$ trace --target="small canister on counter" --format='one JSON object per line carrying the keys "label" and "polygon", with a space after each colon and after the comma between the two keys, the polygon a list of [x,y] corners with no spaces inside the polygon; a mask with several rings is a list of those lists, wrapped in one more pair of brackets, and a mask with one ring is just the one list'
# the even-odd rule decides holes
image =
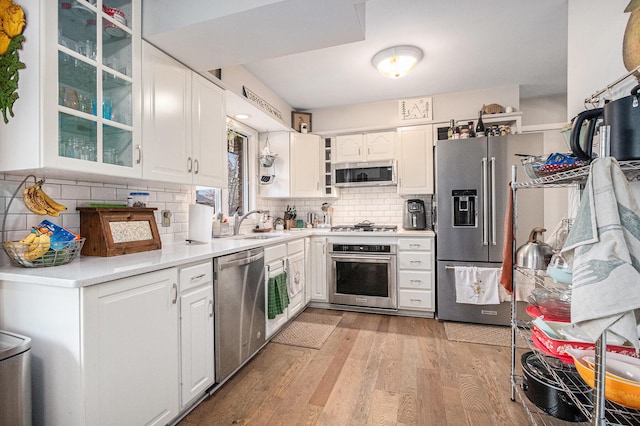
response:
{"label": "small canister on counter", "polygon": [[[128,206],[135,207],[145,207],[147,206],[147,202],[150,195],[148,192],[131,192],[129,195],[127,202]],[[128,199],[131,198],[131,200]]]}

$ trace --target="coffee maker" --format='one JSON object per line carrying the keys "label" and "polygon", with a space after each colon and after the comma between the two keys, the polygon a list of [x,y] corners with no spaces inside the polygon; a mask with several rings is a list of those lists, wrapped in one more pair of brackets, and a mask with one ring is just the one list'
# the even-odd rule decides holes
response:
{"label": "coffee maker", "polygon": [[420,199],[409,199],[405,201],[405,206],[403,218],[403,229],[408,230],[424,230],[427,228],[426,219],[425,202]]}

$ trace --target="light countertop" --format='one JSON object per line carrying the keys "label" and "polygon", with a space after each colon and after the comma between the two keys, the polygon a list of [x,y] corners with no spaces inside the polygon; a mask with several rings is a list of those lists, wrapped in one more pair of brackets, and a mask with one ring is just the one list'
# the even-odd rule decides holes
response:
{"label": "light countertop", "polygon": [[[408,231],[400,230],[396,233],[380,232],[333,232],[311,229],[305,229],[298,231],[269,233],[269,238],[251,239],[243,239],[239,237],[213,238],[210,243],[192,243],[180,242],[163,245],[162,249],[132,254],[108,257],[80,256],[68,264],[54,267],[26,268],[11,265],[0,267],[0,280],[72,288],[79,288],[162,269],[184,265],[245,250],[289,241],[312,235],[323,236],[394,237],[418,236],[423,237],[435,237],[433,231]],[[243,237],[261,236],[266,234],[251,234]]]}

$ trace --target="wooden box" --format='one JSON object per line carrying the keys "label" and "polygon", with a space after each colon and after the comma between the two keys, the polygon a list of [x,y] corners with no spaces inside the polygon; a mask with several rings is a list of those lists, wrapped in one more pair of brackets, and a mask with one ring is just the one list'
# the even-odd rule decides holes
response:
{"label": "wooden box", "polygon": [[81,251],[82,255],[107,257],[161,249],[161,243],[153,211],[158,209],[152,208],[123,207],[119,208],[101,207],[78,207],[77,209],[80,213],[80,234],[87,239]]}

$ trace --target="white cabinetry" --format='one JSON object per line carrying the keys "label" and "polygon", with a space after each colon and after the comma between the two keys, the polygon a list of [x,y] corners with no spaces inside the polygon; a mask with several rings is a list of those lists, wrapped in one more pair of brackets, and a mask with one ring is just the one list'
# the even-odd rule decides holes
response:
{"label": "white cabinetry", "polygon": [[288,308],[288,318],[290,319],[297,315],[306,305],[305,294],[306,283],[305,278],[305,239],[300,239],[287,244],[287,269],[288,279],[290,280],[292,289],[295,294],[290,295],[290,304]]}
{"label": "white cabinetry", "polygon": [[123,177],[141,177],[140,152],[140,47],[141,0],[112,0],[108,5],[122,11],[126,17],[126,24],[116,21],[102,9],[100,0],[95,4],[86,1],[72,0],[68,2],[39,1],[21,2],[29,23],[24,28],[25,41],[19,55],[26,68],[19,71],[18,98],[13,107],[14,117],[8,116],[9,123],[0,125],[0,169],[4,171],[35,169],[52,169],[65,172],[109,175]]}
{"label": "white cabinetry", "polygon": [[[84,328],[83,339],[86,349],[84,364],[86,371],[86,424],[166,424],[178,414],[179,406],[178,383],[179,379],[178,362],[178,273],[175,267],[85,288],[84,301]],[[64,410],[85,410],[81,407],[64,407]],[[50,389],[66,389],[63,383]],[[56,368],[52,365],[44,368]]]}
{"label": "white cabinetry", "polygon": [[268,185],[260,185],[260,196],[265,197],[321,197],[324,189],[321,179],[321,137],[313,134],[302,134],[290,132],[279,132],[261,136],[261,145],[265,144],[267,135],[272,152],[279,155],[274,164],[275,179],[273,183]]}
{"label": "white cabinetry", "polygon": [[[264,248],[265,274],[265,306],[268,306],[269,288],[269,278],[277,276],[286,271],[286,255],[287,251],[286,244],[280,244]],[[267,316],[266,323],[266,339],[268,339],[286,323],[288,319],[288,307],[286,307],[283,312],[277,315],[272,319],[268,319],[268,309],[266,309],[265,315]]]}
{"label": "white cabinetry", "polygon": [[433,273],[434,260],[433,245],[434,239],[430,237],[426,238],[398,238],[398,308],[401,310],[406,309],[427,312],[435,312],[434,278]]}
{"label": "white cabinetry", "polygon": [[334,162],[338,163],[349,162],[390,160],[395,158],[396,131],[388,131],[386,132],[379,132],[363,134],[341,135],[336,137],[335,156]]}
{"label": "white cabinetry", "polygon": [[226,187],[226,160],[224,91],[153,46],[143,42],[142,52],[143,62],[143,146],[144,150],[143,171],[143,178],[160,181],[218,187]]}
{"label": "white cabinetry", "polygon": [[[282,313],[278,315],[273,319],[267,319],[266,324],[266,337],[267,339],[280,329],[287,321],[295,317],[306,305],[306,285],[305,276],[306,272],[305,261],[305,239],[300,239],[284,244],[280,244],[264,248],[266,287],[268,289],[268,282],[269,277],[276,276],[283,272],[287,272],[287,280],[300,280],[301,290],[291,296],[291,290],[293,283],[287,285],[289,292],[289,304]],[[268,306],[268,290],[265,297]],[[293,267],[294,263],[298,265],[298,269]]]}
{"label": "white cabinetry", "polygon": [[327,260],[327,250],[326,252],[327,241],[326,237],[314,237],[311,240],[311,254],[310,252],[311,269],[310,273],[311,279],[311,300],[319,302],[328,302]]}
{"label": "white cabinetry", "polygon": [[181,409],[191,403],[214,383],[214,327],[213,304],[213,269],[212,260],[181,268],[179,272],[180,302],[180,321],[181,375],[180,384],[181,394],[180,405]]}
{"label": "white cabinetry", "polygon": [[400,128],[398,132],[399,136],[399,151],[397,164],[398,170],[398,195],[407,195],[434,194],[434,188],[433,145],[433,134],[432,125],[425,125],[423,126],[417,126]]}
{"label": "white cabinetry", "polygon": [[[166,425],[177,417],[180,409],[180,354],[191,354],[191,376],[182,371],[182,380],[188,385],[203,376],[205,355],[211,357],[213,345],[205,348],[209,341],[189,341],[184,332],[190,329],[196,339],[213,334],[204,320],[209,321],[207,305],[211,299],[211,276],[197,277],[211,269],[209,261],[193,268],[188,267],[180,271],[183,287],[181,296],[178,289],[179,271],[174,267],[81,288],[70,288],[0,280],[0,299],[4,302],[0,314],[0,328],[14,331],[32,338],[32,356],[38,360],[38,369],[33,370],[34,389],[47,390],[33,395],[33,424],[78,426],[89,425]],[[180,347],[179,308],[187,321],[182,323],[182,352]],[[208,300],[199,291],[205,288]]]}

